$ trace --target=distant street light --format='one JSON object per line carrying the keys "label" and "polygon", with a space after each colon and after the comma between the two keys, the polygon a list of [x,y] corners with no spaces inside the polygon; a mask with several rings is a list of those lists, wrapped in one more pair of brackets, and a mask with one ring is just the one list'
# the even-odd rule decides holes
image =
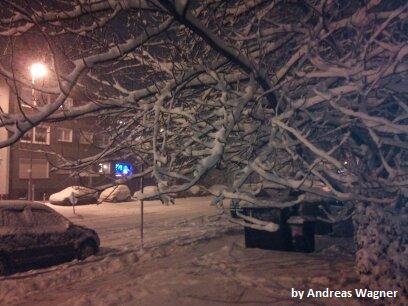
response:
{"label": "distant street light", "polygon": [[30,68],[30,72],[32,77],[32,81],[33,85],[35,83],[35,79],[44,77],[47,75],[48,71],[47,67],[44,64],[40,63],[33,63]]}
{"label": "distant street light", "polygon": [[[47,75],[48,71],[47,67],[44,64],[40,63],[35,63],[30,66],[30,72],[32,79],[32,84],[34,88],[35,82],[35,80],[39,78],[43,78]],[[28,200],[34,200],[34,189],[32,173],[32,164],[33,162],[32,149],[31,147],[30,154],[30,166],[29,171],[28,194],[27,196]],[[34,89],[33,87],[32,90],[32,102],[34,106],[36,104],[35,93]],[[31,144],[33,143],[33,139],[35,135],[33,130],[32,137],[30,142]]]}

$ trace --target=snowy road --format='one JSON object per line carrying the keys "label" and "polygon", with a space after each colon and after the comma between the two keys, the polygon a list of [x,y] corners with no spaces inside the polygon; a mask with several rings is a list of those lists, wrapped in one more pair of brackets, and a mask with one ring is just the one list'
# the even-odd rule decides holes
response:
{"label": "snowy road", "polygon": [[[140,202],[129,202],[125,203],[104,203],[100,205],[90,205],[76,206],[74,215],[72,207],[49,205],[54,209],[61,213],[75,223],[95,229],[98,233],[101,239],[101,247],[104,249],[111,249],[134,248],[140,246]],[[211,200],[210,196],[202,198],[185,198],[177,199],[176,205],[162,205],[160,201],[146,201],[144,205],[144,239],[147,244],[166,238],[177,226],[180,231],[184,223],[189,222],[190,225],[203,223],[205,218],[216,217],[219,213],[215,207],[209,205]]]}
{"label": "snowy road", "polygon": [[0,304],[25,306],[40,305],[79,305],[148,305],[281,305],[359,305],[355,299],[310,299],[299,301],[290,297],[291,288],[349,289],[358,286],[354,272],[352,256],[326,252],[307,254],[277,252],[244,248],[242,229],[230,223],[213,207],[209,206],[210,198],[179,199],[174,206],[163,206],[157,202],[145,203],[145,248],[141,251],[139,239],[140,203],[109,204],[77,207],[75,216],[71,207],[60,207],[56,209],[74,222],[95,228],[101,237],[102,251],[98,256],[92,257],[83,262],[74,261],[45,269],[29,271],[4,278],[0,281]]}

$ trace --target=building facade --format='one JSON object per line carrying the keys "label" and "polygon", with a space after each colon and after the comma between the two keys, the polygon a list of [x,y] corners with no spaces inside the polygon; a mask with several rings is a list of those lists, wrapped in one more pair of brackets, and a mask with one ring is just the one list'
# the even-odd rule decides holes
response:
{"label": "building facade", "polygon": [[[9,176],[10,170],[9,172],[10,156],[10,147],[0,148],[0,199],[7,196],[9,193]],[[10,89],[4,79],[0,78],[0,107],[5,113],[9,113]],[[5,128],[0,128],[0,141],[1,141],[7,138],[7,132]]]}
{"label": "building facade", "polygon": [[[12,146],[0,149],[0,197],[13,199],[28,198],[31,189],[33,198],[39,200],[46,198],[51,194],[69,186],[76,185],[96,186],[106,181],[106,174],[96,168],[86,169],[74,175],[72,171],[57,169],[56,165],[60,165],[63,158],[70,161],[74,161],[97,154],[109,141],[108,136],[95,133],[95,122],[90,122],[86,118],[76,120],[50,123],[45,123],[35,127]],[[21,113],[20,107],[27,114],[33,111],[31,106],[25,105],[24,101],[34,101],[34,103],[46,103],[45,99],[50,99],[50,97],[35,97],[30,88],[16,91],[10,87],[5,80],[0,78],[0,105],[3,112],[11,114]],[[9,132],[4,128],[0,128],[0,141],[7,138]],[[65,102],[64,107],[69,107],[77,102],[69,99]]]}

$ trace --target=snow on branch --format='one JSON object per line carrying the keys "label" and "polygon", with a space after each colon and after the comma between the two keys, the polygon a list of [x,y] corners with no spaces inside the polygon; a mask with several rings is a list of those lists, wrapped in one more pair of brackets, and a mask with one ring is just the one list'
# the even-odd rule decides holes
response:
{"label": "snow on branch", "polygon": [[[269,202],[274,207],[283,207],[334,200],[351,203],[358,201],[395,205],[407,202],[405,189],[408,157],[407,134],[408,115],[407,98],[408,47],[404,24],[407,14],[407,4],[396,0],[350,1],[350,5],[342,6],[338,2],[319,0],[306,4],[301,1],[118,1],[101,0],[67,5],[46,4],[41,11],[33,3],[20,7],[8,1],[0,4],[0,73],[19,93],[24,86],[54,96],[50,103],[38,107],[26,115],[21,112],[10,114],[0,113],[0,128],[8,128],[9,138],[1,140],[0,148],[15,143],[33,127],[42,123],[89,117],[97,122],[103,132],[111,136],[108,148],[75,164],[62,159],[62,165],[80,171],[82,163],[85,168],[101,160],[109,160],[118,155],[142,161],[159,186],[154,196],[186,191],[195,184],[210,184],[213,170],[224,173],[226,189],[216,196],[249,202],[253,205],[269,205],[258,197],[265,189],[296,194],[294,198]],[[49,62],[53,74],[59,78],[58,86],[32,84],[24,72],[27,58],[33,58],[23,46],[26,39],[31,40],[40,57]],[[84,102],[67,109],[60,109],[67,97],[80,96]],[[247,183],[258,186],[257,193],[246,190]],[[47,37],[42,41],[32,37]]]}

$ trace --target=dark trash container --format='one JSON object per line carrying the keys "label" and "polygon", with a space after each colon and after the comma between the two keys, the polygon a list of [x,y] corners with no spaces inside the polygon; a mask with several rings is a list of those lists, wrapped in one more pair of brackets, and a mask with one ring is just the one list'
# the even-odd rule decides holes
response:
{"label": "dark trash container", "polygon": [[[285,212],[280,212],[276,211],[269,213],[263,209],[251,210],[251,216],[260,219],[260,220],[273,222],[279,224],[279,228],[277,232],[272,232],[255,229],[249,227],[245,227],[245,246],[248,248],[259,248],[263,249],[284,251],[305,252],[313,252],[315,248],[315,241],[314,237],[315,233],[315,223],[313,219],[305,217],[292,217],[288,218],[285,216]],[[268,217],[269,220],[265,220],[266,215],[275,217]],[[248,211],[244,211],[245,215],[249,215]]]}
{"label": "dark trash container", "polygon": [[264,221],[272,222],[279,225],[278,231],[272,232],[245,227],[245,246],[248,248],[258,248],[272,250],[288,251],[291,247],[291,235],[290,228],[287,226],[286,221],[290,216],[291,211],[288,209],[268,208],[252,207],[244,207],[246,208],[241,208],[242,214],[248,216]]}
{"label": "dark trash container", "polygon": [[313,252],[315,249],[315,221],[306,217],[295,216],[290,218],[287,222],[290,229],[291,235],[291,251],[300,252]]}
{"label": "dark trash container", "polygon": [[290,228],[284,225],[280,227],[278,231],[272,232],[254,229],[249,227],[245,227],[245,246],[248,248],[259,248],[263,249],[272,250],[287,251],[291,249],[291,235]]}

